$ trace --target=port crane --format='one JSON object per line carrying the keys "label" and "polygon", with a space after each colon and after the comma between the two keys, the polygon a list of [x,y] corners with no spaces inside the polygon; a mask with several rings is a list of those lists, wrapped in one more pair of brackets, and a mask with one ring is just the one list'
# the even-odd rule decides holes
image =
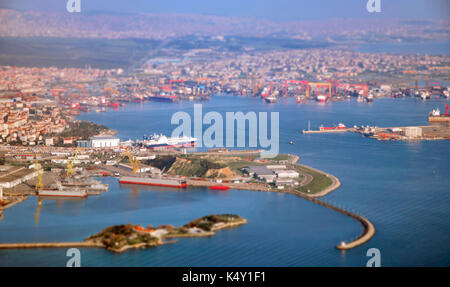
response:
{"label": "port crane", "polygon": [[448,116],[449,116],[449,106],[444,100],[443,102],[446,108],[446,112],[445,115]]}
{"label": "port crane", "polygon": [[129,159],[129,161],[133,171],[133,174],[136,174],[139,169],[139,160],[135,157],[133,157],[130,153],[128,149],[126,149],[124,154],[123,157],[123,158],[128,157]]}
{"label": "port crane", "polygon": [[172,91],[172,83],[177,82],[181,82],[184,87],[185,80],[183,79],[172,79],[170,80],[169,81],[169,90]]}
{"label": "port crane", "polygon": [[337,90],[337,89],[340,85],[340,81],[335,79],[330,79],[326,81],[330,83],[331,83],[332,87],[332,93],[335,94],[336,94]]}
{"label": "port crane", "polygon": [[77,149],[74,156],[73,156],[71,160],[68,161],[67,166],[66,176],[69,177],[73,175],[75,173],[73,169],[74,162],[78,154],[78,149]]}
{"label": "port crane", "polygon": [[43,186],[42,181],[42,175],[39,168],[39,164],[37,159],[36,157],[34,167],[37,173],[37,182],[35,186],[35,189],[37,193]]}

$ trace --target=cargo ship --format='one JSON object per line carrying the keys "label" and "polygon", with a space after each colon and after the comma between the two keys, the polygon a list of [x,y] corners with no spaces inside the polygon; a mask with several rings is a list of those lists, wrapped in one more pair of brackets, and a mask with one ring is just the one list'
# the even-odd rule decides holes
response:
{"label": "cargo ship", "polygon": [[172,177],[144,177],[128,176],[124,176],[119,178],[119,183],[128,184],[135,184],[146,185],[159,186],[168,187],[185,188],[187,185],[186,180],[182,178]]}
{"label": "cargo ship", "polygon": [[327,100],[327,96],[322,95],[318,95],[317,97],[317,101],[321,102],[325,102]]}
{"label": "cargo ship", "polygon": [[170,95],[160,94],[162,95],[154,96],[149,96],[147,99],[151,101],[168,102],[177,102],[178,100],[178,98],[174,95]]}
{"label": "cargo ship", "polygon": [[444,102],[444,103],[446,106],[446,113],[442,115],[439,109],[440,108],[433,109],[432,112],[429,113],[429,122],[450,122],[449,105]]}
{"label": "cargo ship", "polygon": [[208,187],[212,190],[227,190],[230,188],[227,186],[219,185],[216,185]]}
{"label": "cargo ship", "polygon": [[345,124],[339,123],[337,127],[328,127],[320,126],[320,130],[319,128],[320,131],[329,130],[337,130],[344,129],[348,128],[344,125]]}
{"label": "cargo ship", "polygon": [[167,136],[161,134],[157,135],[158,134],[154,134],[149,137],[144,136],[144,138],[145,139],[136,141],[136,145],[147,148],[166,147],[184,147],[195,146],[195,144],[197,140],[196,138],[183,136],[184,137],[165,137]]}
{"label": "cargo ship", "polygon": [[276,98],[278,97],[272,96],[267,96],[269,97],[265,97],[264,100],[266,103],[276,103],[278,99]]}
{"label": "cargo ship", "polygon": [[37,195],[40,196],[59,197],[74,197],[83,198],[88,196],[88,192],[85,190],[76,189],[70,190],[49,189],[48,189],[43,189],[45,190],[41,190],[37,191]]}

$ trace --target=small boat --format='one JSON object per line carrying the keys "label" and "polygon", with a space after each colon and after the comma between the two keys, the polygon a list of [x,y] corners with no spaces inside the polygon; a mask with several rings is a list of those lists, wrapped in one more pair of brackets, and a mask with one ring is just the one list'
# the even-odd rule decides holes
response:
{"label": "small boat", "polygon": [[228,190],[229,188],[228,186],[218,185],[213,185],[215,186],[210,186],[210,189],[215,190]]}
{"label": "small boat", "polygon": [[295,143],[292,141],[292,140],[288,143],[292,145]]}

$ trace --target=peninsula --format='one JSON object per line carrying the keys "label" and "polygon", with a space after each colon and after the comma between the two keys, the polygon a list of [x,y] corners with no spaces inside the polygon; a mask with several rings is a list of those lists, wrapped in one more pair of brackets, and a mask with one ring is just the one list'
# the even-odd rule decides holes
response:
{"label": "peninsula", "polygon": [[102,247],[112,252],[121,253],[130,249],[153,247],[170,243],[174,243],[177,241],[165,241],[166,238],[191,237],[202,237],[213,236],[217,230],[235,227],[241,225],[246,224],[247,220],[235,214],[224,214],[216,215],[212,214],[194,220],[180,227],[175,227],[171,225],[161,225],[157,227],[149,226],[146,228],[140,225],[126,224],[109,226],[97,234],[90,236],[81,242],[58,242],[36,243],[4,243],[0,244],[0,249],[42,248],[48,248],[89,247]]}

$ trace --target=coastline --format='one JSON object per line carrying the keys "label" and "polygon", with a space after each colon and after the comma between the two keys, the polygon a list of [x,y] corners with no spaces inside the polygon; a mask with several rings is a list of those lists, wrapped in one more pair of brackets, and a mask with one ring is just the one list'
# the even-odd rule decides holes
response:
{"label": "coastline", "polygon": [[[325,189],[315,193],[309,194],[303,192],[292,190],[278,190],[270,188],[263,184],[253,184],[227,183],[226,185],[233,189],[270,192],[287,193],[295,195],[315,203],[339,212],[356,220],[360,223],[363,228],[362,234],[356,239],[348,243],[340,243],[334,247],[341,250],[348,250],[368,242],[375,234],[376,230],[374,225],[366,218],[335,206],[320,200],[318,198],[323,197],[336,190],[341,186],[341,182],[336,176],[306,165],[298,164],[299,156],[291,154],[286,154],[290,157],[289,162],[324,175],[331,179],[332,183],[327,187]],[[208,187],[217,184],[213,182],[205,181],[188,180],[188,184],[194,186],[199,186]],[[308,184],[306,177],[302,184]],[[194,236],[185,236],[188,237],[196,237]]]}
{"label": "coastline", "polygon": [[[347,211],[320,200],[318,198],[325,196],[341,186],[340,180],[335,176],[315,168],[297,163],[299,159],[298,155],[287,154],[289,157],[288,161],[292,164],[307,169],[326,176],[331,179],[331,184],[324,189],[314,193],[310,194],[301,191],[293,190],[281,190],[272,188],[266,184],[250,183],[226,183],[226,186],[235,189],[270,192],[289,193],[344,214],[358,221],[363,226],[363,232],[358,238],[351,242],[347,243],[343,242],[335,246],[337,249],[344,250],[350,249],[363,244],[370,240],[375,235],[375,227],[367,218]],[[0,244],[0,249],[27,248],[67,247],[106,247],[101,243],[78,242],[60,243],[12,243]],[[213,236],[217,230],[236,226],[247,223],[245,219],[241,222],[236,222],[224,224],[222,226],[214,228],[210,231],[198,233],[165,234],[162,238],[202,237]],[[157,246],[166,243],[162,241],[154,243],[140,243],[137,245],[125,246],[123,250],[112,250],[115,252],[122,252],[131,248],[141,248],[151,246]],[[188,185],[207,187],[218,184],[216,182],[190,179],[187,179]],[[24,197],[19,200],[11,203],[3,207],[4,210],[27,199],[27,197]],[[306,173],[305,179],[301,183],[302,186],[310,183],[313,177]]]}
{"label": "coastline", "polygon": [[[299,156],[291,154],[287,154],[290,158],[290,163],[293,164],[310,169],[316,172],[324,175],[331,179],[332,184],[323,190],[312,194],[291,190],[276,190],[268,188],[263,185],[257,185],[255,184],[247,186],[240,184],[227,184],[230,188],[241,189],[256,191],[276,192],[293,194],[302,198],[344,214],[358,221],[363,226],[363,232],[358,238],[348,243],[342,242],[334,247],[341,250],[348,250],[363,244],[367,242],[375,235],[376,231],[375,226],[366,218],[335,206],[320,200],[317,198],[323,197],[337,189],[341,186],[341,182],[336,176],[306,165],[298,164]],[[198,181],[197,186],[209,186],[215,183],[202,182]]]}

